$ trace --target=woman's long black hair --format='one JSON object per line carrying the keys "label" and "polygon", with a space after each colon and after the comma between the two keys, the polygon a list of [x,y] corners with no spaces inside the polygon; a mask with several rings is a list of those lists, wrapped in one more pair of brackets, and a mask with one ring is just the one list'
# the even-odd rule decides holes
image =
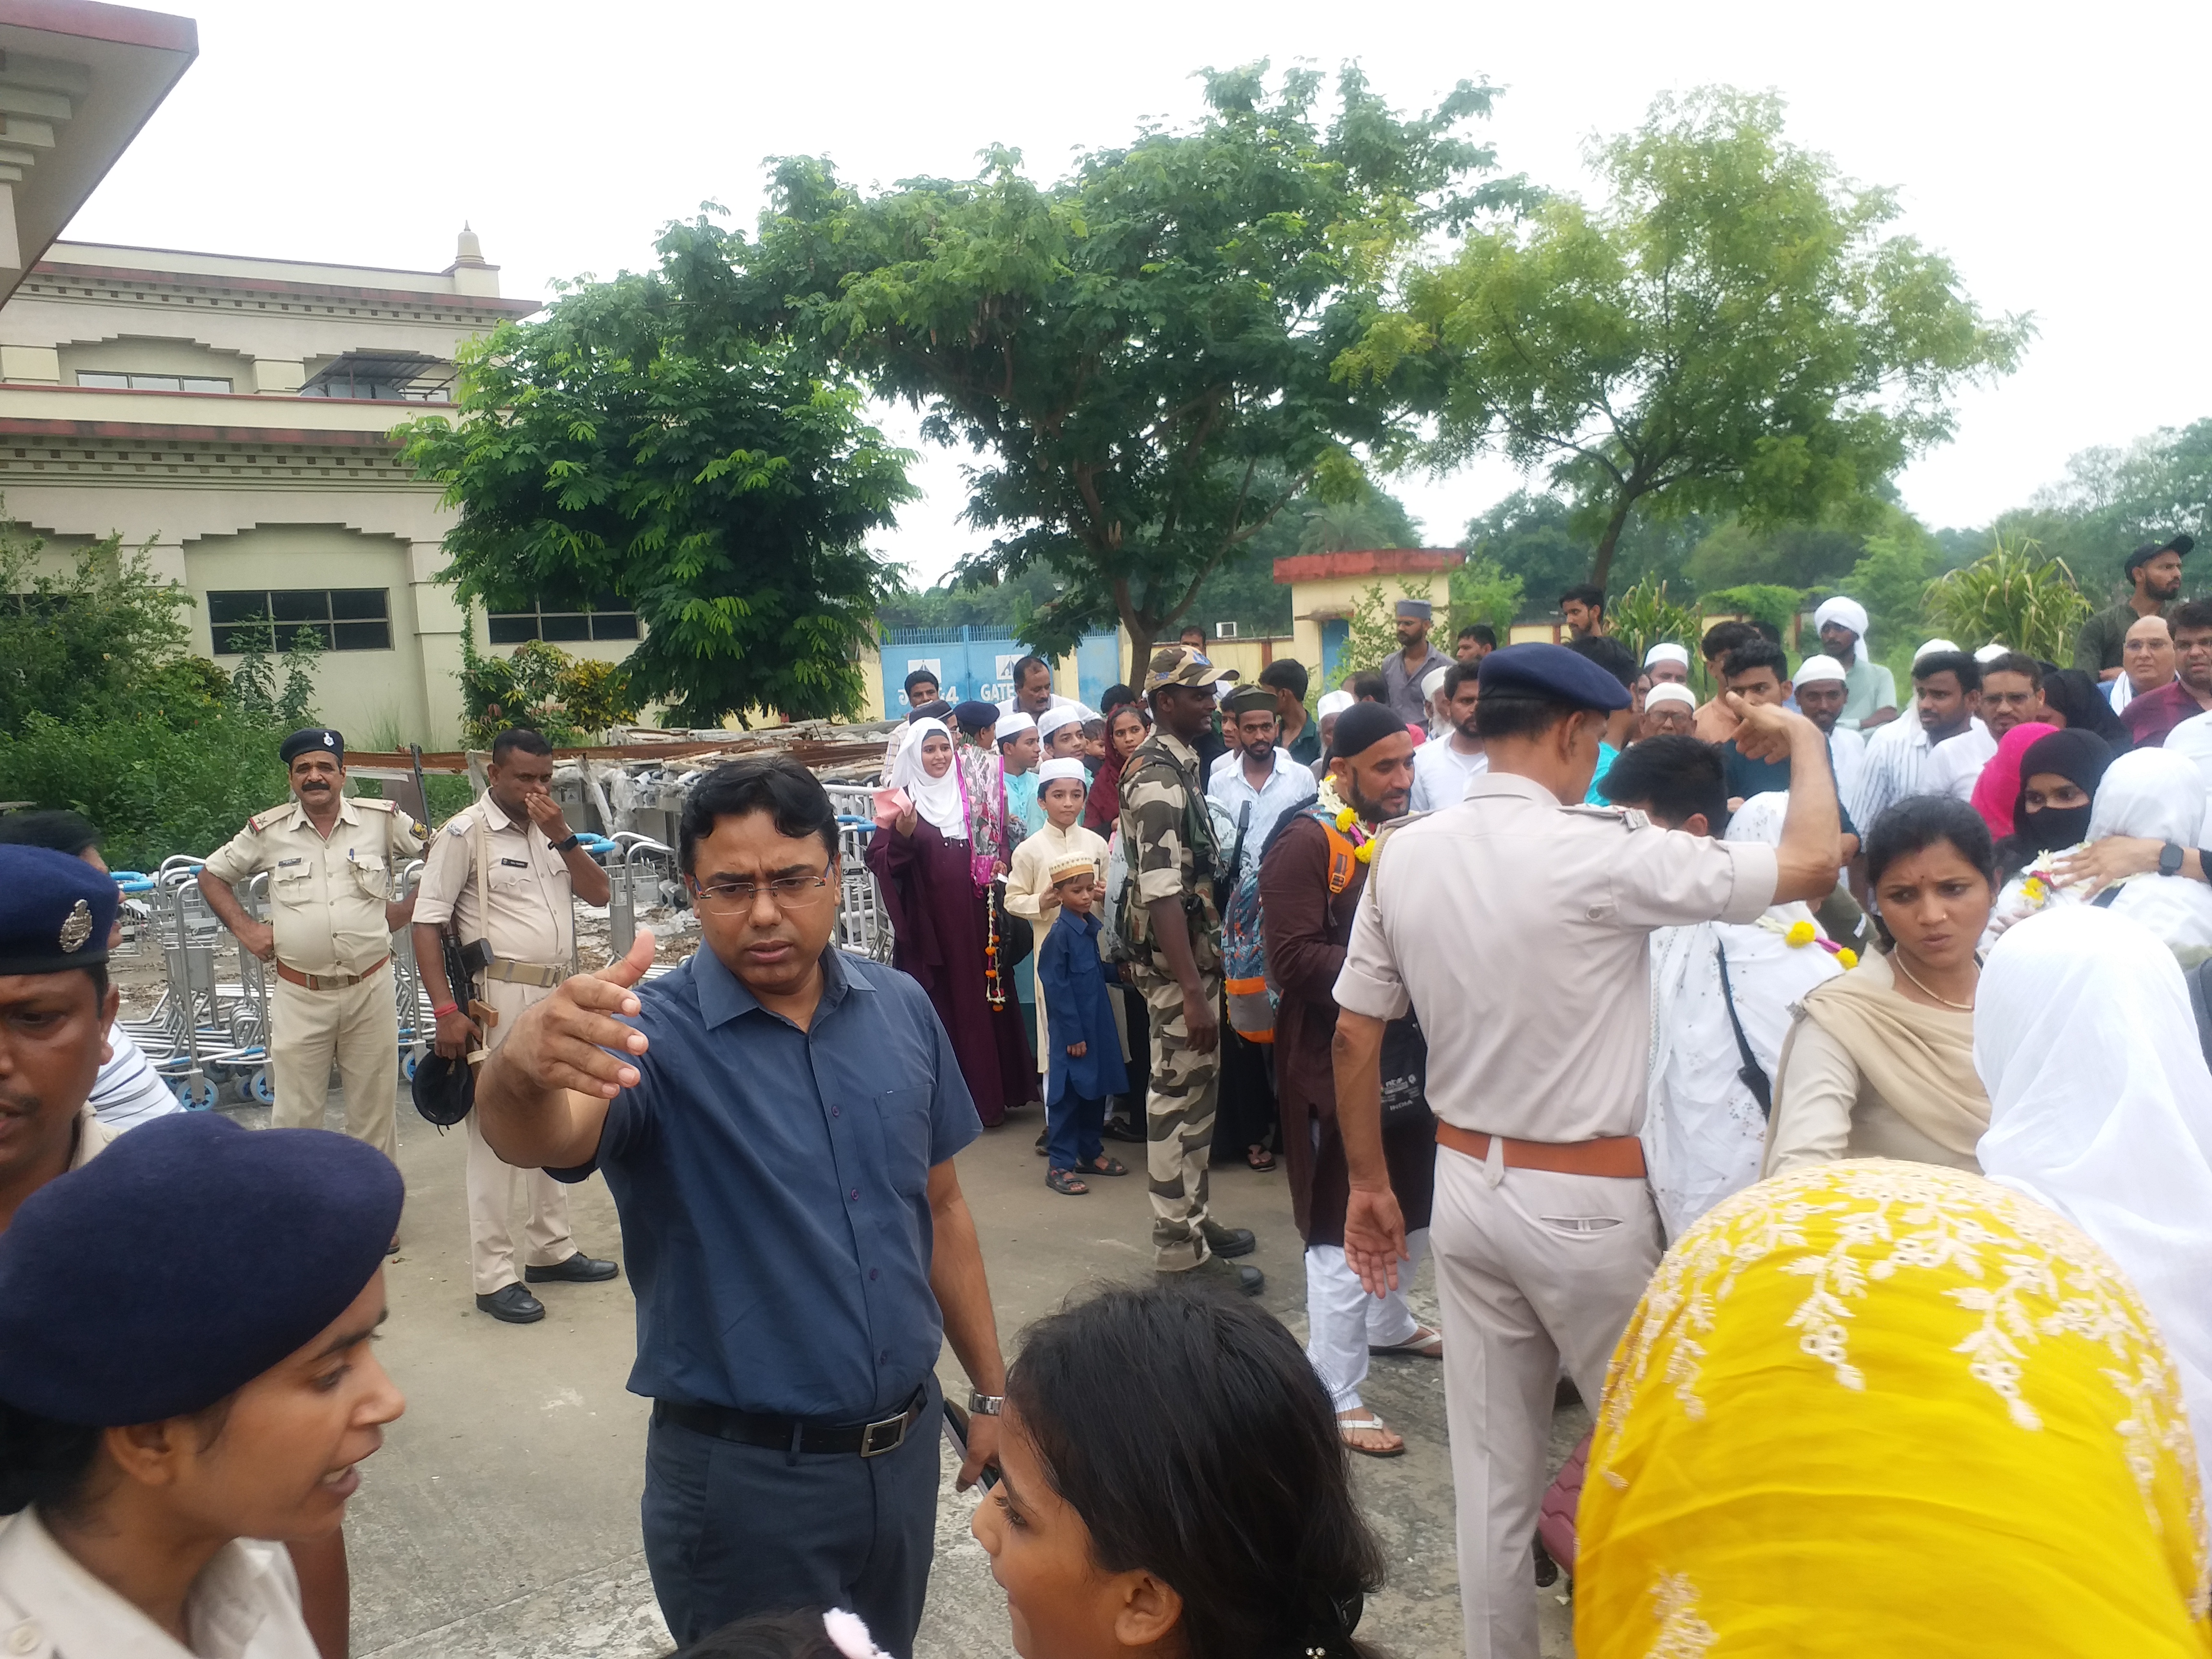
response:
{"label": "woman's long black hair", "polygon": [[1106,1573],[1146,1569],[1179,1592],[1188,1659],[1297,1659],[1316,1648],[1331,1659],[1368,1659],[1369,1651],[1352,1638],[1364,1598],[1383,1583],[1382,1553],[1356,1505],[1333,1407],[1302,1351],[1280,1322],[1249,1304],[1179,1288],[1108,1289],[1032,1326],[1007,1382],[1008,1397],[1054,1487],[1089,1528],[1093,1559]]}

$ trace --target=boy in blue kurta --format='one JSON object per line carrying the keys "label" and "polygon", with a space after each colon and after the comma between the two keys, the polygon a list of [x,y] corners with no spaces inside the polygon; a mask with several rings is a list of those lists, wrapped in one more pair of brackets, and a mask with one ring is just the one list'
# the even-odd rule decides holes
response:
{"label": "boy in blue kurta", "polygon": [[1103,1152],[1102,1130],[1107,1096],[1124,1093],[1127,1087],[1097,936],[1101,927],[1094,913],[1099,892],[1096,865],[1089,853],[1075,853],[1056,860],[1048,870],[1060,913],[1036,952],[1037,983],[1044,1005],[1052,1050],[1046,1088],[1048,1129],[1047,1185],[1064,1195],[1082,1195],[1089,1192],[1082,1176],[1123,1176],[1127,1167]]}

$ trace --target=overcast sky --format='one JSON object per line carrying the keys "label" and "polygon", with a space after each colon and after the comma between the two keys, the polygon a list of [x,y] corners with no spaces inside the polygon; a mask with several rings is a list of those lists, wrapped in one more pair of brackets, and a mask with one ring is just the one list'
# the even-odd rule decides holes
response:
{"label": "overcast sky", "polygon": [[[418,269],[443,268],[462,221],[472,222],[509,295],[544,295],[551,279],[645,266],[657,226],[715,198],[749,226],[759,207],[763,156],[822,152],[858,181],[968,173],[985,144],[1016,145],[1046,178],[1076,149],[1125,142],[1141,118],[1191,119],[1200,66],[1360,59],[1376,88],[1401,107],[1428,106],[1462,76],[1505,88],[1486,129],[1504,167],[1556,188],[1581,189],[1583,141],[1636,125],[1656,92],[1717,82],[1782,92],[1796,140],[1831,153],[1849,177],[1901,188],[1907,229],[1952,255],[1984,309],[2033,313],[2040,331],[2020,374],[1961,399],[1958,437],[1903,476],[1905,502],[1931,526],[1980,524],[2058,476],[2069,453],[2212,414],[2203,294],[2212,233],[2195,124],[2160,90],[2212,47],[2212,8],[2201,0],[2042,8],[1875,0],[1847,9],[1724,3],[1262,5],[1127,0],[1110,7],[765,6],[635,0],[625,5],[389,0],[373,8],[271,0],[201,0],[199,59],[65,234],[90,240]],[[953,458],[931,453],[916,475],[928,492],[883,546],[929,580],[976,543],[957,520],[964,495]],[[1392,481],[1439,544],[1518,482],[1509,468],[1481,464],[1447,478]]]}

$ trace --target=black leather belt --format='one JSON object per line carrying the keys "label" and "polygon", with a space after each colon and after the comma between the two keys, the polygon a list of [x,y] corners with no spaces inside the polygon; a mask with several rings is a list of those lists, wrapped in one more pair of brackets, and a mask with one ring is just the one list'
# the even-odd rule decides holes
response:
{"label": "black leather belt", "polygon": [[734,1408],[656,1400],[653,1409],[655,1419],[732,1442],[793,1452],[856,1454],[866,1459],[898,1449],[911,1425],[927,1408],[928,1396],[926,1386],[917,1389],[908,1406],[899,1414],[867,1423],[842,1425],[746,1412]]}

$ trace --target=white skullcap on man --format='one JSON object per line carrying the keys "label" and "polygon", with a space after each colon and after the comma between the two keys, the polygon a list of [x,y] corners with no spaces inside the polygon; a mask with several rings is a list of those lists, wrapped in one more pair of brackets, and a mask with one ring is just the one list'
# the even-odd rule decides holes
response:
{"label": "white skullcap on man", "polygon": [[1978,662],[1984,665],[1990,664],[1999,658],[2010,653],[2010,647],[2001,641],[1991,641],[1978,650],[1973,653]]}
{"label": "white skullcap on man", "polygon": [[1798,685],[1826,682],[1842,682],[1847,680],[1847,673],[1843,665],[1832,657],[1820,654],[1808,657],[1799,665],[1794,676],[1794,683]]}
{"label": "white skullcap on man", "polygon": [[1867,643],[1869,617],[1863,606],[1848,597],[1838,595],[1825,600],[1814,611],[1815,632],[1832,623],[1857,635],[1859,656],[1870,660],[1871,653]]}
{"label": "white skullcap on man", "polygon": [[1935,653],[1956,653],[1960,649],[1955,643],[1948,640],[1939,637],[1927,641],[1916,650],[1913,658],[1913,663],[1916,667],[1919,661]]}
{"label": "white skullcap on man", "polygon": [[1419,688],[1425,697],[1432,698],[1441,691],[1443,680],[1453,664],[1438,662],[1422,674],[1419,681]]}
{"label": "white skullcap on man", "polygon": [[1697,707],[1697,699],[1684,684],[1663,681],[1652,686],[1645,697],[1645,711],[1668,703],[1677,702],[1694,711]]}
{"label": "white skullcap on man", "polygon": [[1317,714],[1322,718],[1340,714],[1352,706],[1354,699],[1347,690],[1340,690],[1323,694],[1317,702]]}
{"label": "white skullcap on man", "polygon": [[1037,723],[1034,718],[1025,712],[1018,712],[1010,714],[1001,714],[994,729],[996,740],[1003,742],[1036,726]]}
{"label": "white skullcap on man", "polygon": [[1069,725],[1080,725],[1085,718],[1085,712],[1079,705],[1062,704],[1050,708],[1035,721],[1042,740],[1048,743],[1055,732]]}
{"label": "white skullcap on man", "polygon": [[1058,757],[1045,761],[1037,769],[1038,786],[1041,790],[1054,780],[1071,780],[1084,783],[1087,787],[1090,781],[1088,771],[1079,758],[1073,757]]}
{"label": "white skullcap on man", "polygon": [[1668,641],[1661,641],[1650,647],[1644,659],[1644,666],[1648,669],[1657,662],[1669,662],[1688,668],[1690,662],[1689,652],[1684,645]]}

